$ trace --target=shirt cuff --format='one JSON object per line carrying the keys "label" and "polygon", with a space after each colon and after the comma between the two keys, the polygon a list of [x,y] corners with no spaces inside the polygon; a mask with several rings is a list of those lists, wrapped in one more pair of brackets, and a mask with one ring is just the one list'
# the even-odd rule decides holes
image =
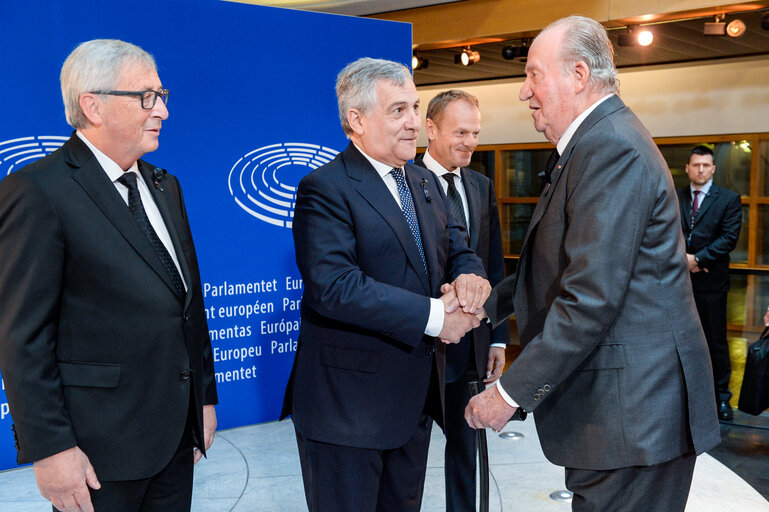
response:
{"label": "shirt cuff", "polygon": [[506,344],[502,343],[493,343],[489,346],[491,347],[506,348]]}
{"label": "shirt cuff", "polygon": [[497,386],[497,390],[505,401],[512,407],[518,408],[520,407],[509,395],[503,388],[498,380],[493,384]]}
{"label": "shirt cuff", "polygon": [[445,314],[444,305],[442,300],[437,298],[430,298],[430,314],[424,331],[427,336],[437,337],[440,333],[443,326]]}

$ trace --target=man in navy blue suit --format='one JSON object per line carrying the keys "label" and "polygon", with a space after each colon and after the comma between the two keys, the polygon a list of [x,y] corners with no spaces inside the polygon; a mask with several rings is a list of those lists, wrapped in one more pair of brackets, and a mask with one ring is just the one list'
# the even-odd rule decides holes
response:
{"label": "man in navy blue suit", "polygon": [[[284,403],[284,414],[293,414],[308,506],[311,511],[416,511],[420,510],[432,418],[441,420],[445,342],[456,342],[479,323],[472,313],[479,309],[491,290],[481,260],[466,246],[464,229],[451,214],[436,176],[426,169],[406,163],[415,157],[419,123],[419,100],[410,72],[401,64],[364,57],[348,65],[339,74],[336,87],[340,117],[351,145],[331,162],[309,174],[299,183],[293,228],[297,262],[305,285],[298,348]],[[454,290],[441,298],[440,285],[451,282]]]}
{"label": "man in navy blue suit", "polygon": [[[425,126],[430,147],[414,161],[431,170],[440,177],[439,181],[456,216],[468,229],[468,244],[482,260],[492,286],[504,279],[504,260],[499,217],[493,183],[485,176],[467,167],[476,148],[481,127],[481,115],[477,98],[462,90],[448,90],[440,93],[431,99],[427,109]],[[509,340],[509,330],[506,322],[493,329],[486,322],[469,333],[459,343],[446,346],[446,384],[445,393],[446,417],[444,431],[446,438],[445,459],[446,507],[447,512],[463,512],[475,510],[476,482],[476,433],[464,420],[464,410],[471,396],[469,382],[483,378],[487,384],[497,379],[503,372],[505,361],[505,347]]]}
{"label": "man in navy blue suit", "polygon": [[719,420],[729,421],[733,419],[733,412],[729,402],[731,395],[729,387],[731,368],[726,332],[727,295],[729,287],[729,253],[735,248],[741,227],[742,215],[740,197],[737,193],[714,184],[712,179],[716,169],[712,149],[701,145],[692,149],[685,169],[691,184],[678,190],[682,228],[687,248],[687,257],[695,302],[708,346],[712,364]]}

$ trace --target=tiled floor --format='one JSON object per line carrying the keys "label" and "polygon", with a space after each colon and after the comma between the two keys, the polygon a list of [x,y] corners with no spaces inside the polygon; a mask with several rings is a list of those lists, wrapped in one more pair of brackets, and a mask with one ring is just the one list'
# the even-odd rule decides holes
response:
{"label": "tiled floor", "polygon": [[[290,421],[245,427],[219,432],[209,458],[196,467],[193,507],[194,512],[290,512],[306,510],[293,427]],[[503,439],[489,431],[491,470],[490,512],[569,512],[570,504],[549,499],[549,493],[563,488],[563,470],[546,461],[539,446],[533,420],[511,423],[505,431],[519,431],[525,436],[519,440]],[[762,512],[769,511],[769,503],[754,489],[738,476],[712,457],[705,455],[698,459],[687,512],[713,512],[717,511]],[[50,511],[50,507],[37,494],[31,467],[0,473],[0,512],[37,512]],[[422,511],[435,512],[444,511],[443,456],[443,440],[441,432],[437,428],[433,430]],[[744,449],[760,453],[757,458],[763,461],[763,475],[769,475],[767,457],[769,442],[754,439],[751,434],[737,435],[731,440],[731,432],[740,427],[728,427],[726,447],[735,456],[729,463],[741,460],[745,438],[756,441]],[[753,465],[748,455],[747,466]]]}

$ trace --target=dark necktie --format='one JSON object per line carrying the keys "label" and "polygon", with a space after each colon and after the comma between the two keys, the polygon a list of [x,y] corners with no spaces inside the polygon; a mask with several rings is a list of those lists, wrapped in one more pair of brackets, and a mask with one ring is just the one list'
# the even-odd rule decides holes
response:
{"label": "dark necktie", "polygon": [[560,156],[557,150],[553,150],[550,155],[548,161],[547,161],[545,170],[538,173],[539,178],[542,180],[543,184],[551,184],[551,175],[554,168]]}
{"label": "dark necktie", "polygon": [[693,190],[694,197],[693,204],[692,204],[690,224],[693,228],[699,208],[699,198],[700,190]]}
{"label": "dark necktie", "polygon": [[178,296],[183,297],[185,292],[184,285],[174,262],[167,250],[153,228],[147,216],[138,190],[136,173],[130,172],[123,172],[125,173],[117,180],[128,188],[128,207],[148,240],[157,254],[172,282]]}
{"label": "dark necktie", "polygon": [[448,184],[447,196],[451,208],[457,220],[467,229],[465,213],[461,197],[458,191],[455,183],[457,176],[453,173],[449,172],[442,175],[442,177],[446,180]]}
{"label": "dark necktie", "polygon": [[429,272],[427,267],[418,220],[415,211],[413,200],[409,189],[406,183],[403,170],[398,168],[392,168],[391,173],[396,182],[399,194],[401,200],[402,210],[413,235],[419,251],[424,267],[427,276],[429,276]]}

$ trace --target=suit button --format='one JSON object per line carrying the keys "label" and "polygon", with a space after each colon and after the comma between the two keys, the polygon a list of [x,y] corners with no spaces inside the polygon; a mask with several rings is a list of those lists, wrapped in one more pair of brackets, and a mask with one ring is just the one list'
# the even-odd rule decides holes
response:
{"label": "suit button", "polygon": [[425,353],[428,355],[432,355],[435,351],[435,347],[433,346],[427,346],[425,349]]}
{"label": "suit button", "polygon": [[551,390],[551,386],[548,384],[547,384],[543,386],[543,390],[546,392],[549,392]]}
{"label": "suit button", "polygon": [[181,372],[180,376],[182,380],[187,380],[189,379],[191,375],[191,371],[189,370],[185,370]]}
{"label": "suit button", "polygon": [[183,320],[186,322],[188,322],[190,319],[189,315],[187,314],[186,313],[183,317]]}
{"label": "suit button", "polygon": [[533,396],[534,400],[537,401],[541,398],[541,395],[539,393],[535,393]]}

